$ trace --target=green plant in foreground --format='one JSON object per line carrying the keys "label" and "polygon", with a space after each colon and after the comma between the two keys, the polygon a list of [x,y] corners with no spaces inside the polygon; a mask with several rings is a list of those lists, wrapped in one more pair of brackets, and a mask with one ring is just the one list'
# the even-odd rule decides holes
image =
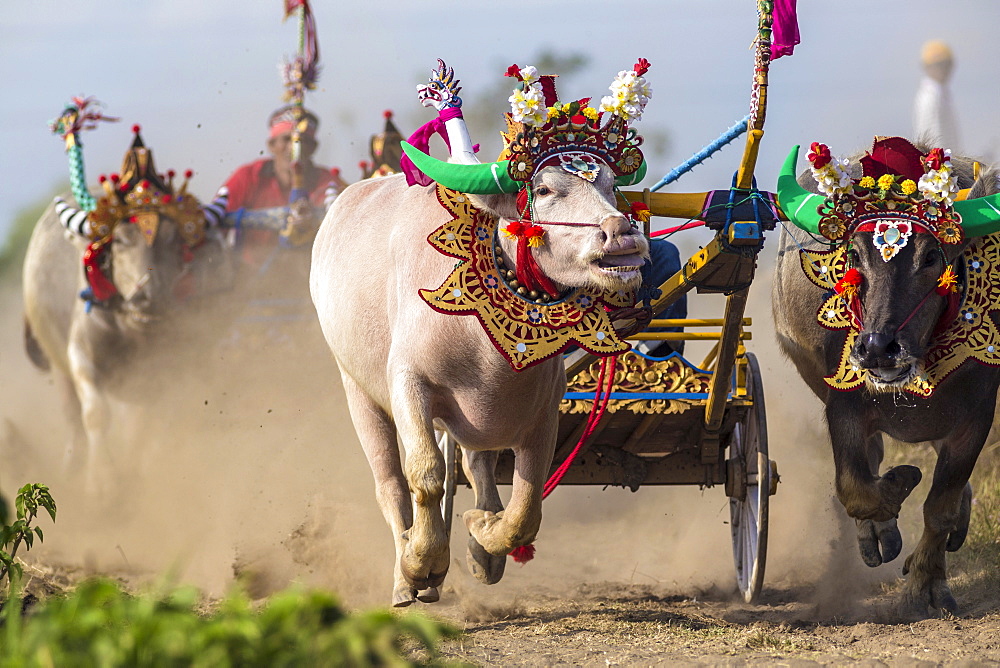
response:
{"label": "green plant in foreground", "polygon": [[210,614],[198,614],[199,594],[194,588],[181,588],[165,593],[131,596],[110,580],[86,580],[69,596],[49,598],[25,615],[17,605],[7,605],[0,620],[0,665],[188,666],[421,666],[420,656],[435,659],[439,640],[457,635],[457,629],[418,613],[398,615],[383,610],[348,615],[329,593],[293,588],[275,595],[258,609],[242,591],[231,592]]}
{"label": "green plant in foreground", "polygon": [[18,551],[22,544],[31,550],[36,536],[40,542],[44,540],[42,529],[32,524],[41,509],[47,512],[54,522],[56,515],[56,506],[47,486],[36,483],[25,485],[19,489],[15,500],[16,518],[14,522],[0,528],[0,585],[6,580],[9,585],[13,585],[23,577],[23,568],[15,559]]}

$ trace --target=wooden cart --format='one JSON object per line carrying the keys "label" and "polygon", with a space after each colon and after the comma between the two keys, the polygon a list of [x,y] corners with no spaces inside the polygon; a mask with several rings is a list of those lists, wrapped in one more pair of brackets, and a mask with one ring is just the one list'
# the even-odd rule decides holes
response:
{"label": "wooden cart", "polygon": [[[559,484],[621,486],[635,491],[647,485],[722,486],[730,500],[730,524],[738,587],[747,603],[756,600],[763,583],[767,546],[769,497],[775,494],[779,478],[775,462],[769,458],[762,376],[756,358],[744,345],[751,337],[745,307],[766,231],[773,230],[781,215],[771,194],[756,190],[753,173],[764,124],[767,66],[770,59],[770,2],[759,1],[760,27],[750,116],[745,119],[747,135],[743,156],[731,188],[709,193],[662,194],[649,191],[620,193],[621,209],[629,210],[631,202],[644,201],[652,215],[702,221],[716,233],[713,239],[688,260],[676,274],[660,286],[661,296],[651,305],[657,314],[688,292],[726,294],[725,314],[717,319],[651,320],[649,328],[684,328],[678,332],[642,331],[629,340],[714,340],[716,344],[698,366],[676,353],[658,359],[634,350],[621,354],[615,362],[613,390],[597,399],[601,360],[580,351],[566,357],[568,387],[560,408],[561,415],[553,473],[574,456]],[[455,485],[468,483],[459,464],[460,450],[448,434],[441,432],[438,439],[447,463],[446,492],[441,506],[450,530]],[[505,451],[497,464],[497,482],[509,485],[513,472],[513,452]],[[595,400],[605,401],[602,419],[581,444]]]}

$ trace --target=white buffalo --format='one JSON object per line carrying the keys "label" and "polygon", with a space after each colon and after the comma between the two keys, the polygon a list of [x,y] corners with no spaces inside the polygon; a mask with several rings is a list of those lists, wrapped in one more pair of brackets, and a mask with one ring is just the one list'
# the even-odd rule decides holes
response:
{"label": "white buffalo", "polygon": [[[128,209],[121,197],[121,219],[110,217],[110,235],[96,242],[88,212],[73,209],[60,199],[47,209],[35,227],[26,252],[23,269],[23,293],[25,317],[25,343],[29,357],[40,369],[53,371],[66,392],[68,416],[75,431],[69,467],[86,469],[86,488],[95,493],[108,477],[109,452],[101,452],[115,426],[115,406],[142,404],[156,397],[157,387],[150,381],[157,362],[176,370],[177,359],[169,355],[154,356],[177,340],[176,318],[179,305],[209,279],[205,270],[221,270],[214,277],[224,281],[222,267],[230,262],[221,252],[221,245],[210,239],[201,242],[201,227],[187,227],[155,210]],[[178,203],[185,195],[163,185],[145,183],[147,192],[158,186]],[[192,199],[187,221],[203,224],[202,211]],[[85,270],[84,257],[95,258]]]}
{"label": "white buffalo", "polygon": [[[472,572],[484,583],[499,581],[508,552],[533,541],[540,526],[542,491],[553,460],[557,434],[558,404],[565,390],[564,365],[559,355],[516,373],[474,317],[446,315],[429,308],[417,291],[438,286],[456,264],[429,244],[428,236],[450,218],[439,204],[434,187],[408,187],[402,175],[353,184],[343,192],[322,223],[313,248],[310,289],[324,335],[338,363],[355,427],[375,477],[377,500],[394,536],[397,557],[392,600],[396,606],[435,601],[449,565],[449,543],[440,509],[446,465],[435,441],[435,427],[447,430],[462,446],[462,463],[476,495],[476,507],[463,515],[471,536],[468,559]],[[576,225],[546,226],[545,246],[534,250],[539,269],[561,289],[588,286],[616,290],[638,288],[649,242],[614,206],[612,169],[602,162],[594,183],[555,166],[541,168],[531,177],[536,221],[574,221]],[[511,501],[504,510],[495,485],[494,469],[500,449],[512,448],[516,459]],[[520,219],[513,194],[468,195],[475,206],[505,222]],[[515,266],[516,242],[506,238],[499,240],[507,267]],[[446,165],[450,168],[475,170],[488,181],[491,165]],[[469,186],[432,174],[438,182],[467,194]]]}

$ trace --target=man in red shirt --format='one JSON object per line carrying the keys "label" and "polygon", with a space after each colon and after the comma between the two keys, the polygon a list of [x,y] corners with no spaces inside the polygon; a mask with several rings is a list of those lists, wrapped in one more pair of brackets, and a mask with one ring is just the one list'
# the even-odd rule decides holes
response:
{"label": "man in red shirt", "polygon": [[[234,171],[216,196],[227,196],[226,212],[230,213],[245,209],[264,209],[289,206],[293,174],[292,149],[292,134],[295,125],[297,110],[290,105],[277,110],[268,118],[269,134],[266,145],[271,156],[241,166]],[[284,239],[296,245],[310,241],[322,217],[324,206],[324,193],[334,177],[328,168],[316,165],[311,161],[317,147],[316,133],[319,120],[313,113],[304,110],[304,128],[300,131],[301,143],[300,167],[302,172],[304,190],[309,196],[291,206],[288,227]],[[264,228],[240,229],[240,241],[247,255],[255,255],[279,242],[279,230]]]}
{"label": "man in red shirt", "polygon": [[[225,183],[229,196],[227,211],[234,211],[241,208],[251,209],[276,207],[289,205],[293,171],[291,155],[292,139],[296,112],[294,106],[286,106],[272,113],[269,119],[269,136],[266,144],[271,157],[258,160],[239,167]],[[314,206],[322,207],[325,188],[332,178],[329,169],[312,164],[312,157],[317,147],[316,132],[318,125],[318,118],[309,111],[304,111],[305,128],[301,135],[301,160],[304,188]]]}
{"label": "man in red shirt", "polygon": [[[303,109],[299,128],[301,145],[299,165],[306,197],[290,204],[293,176],[292,137],[299,111],[290,105],[276,110],[268,119],[269,133],[266,144],[270,156],[239,166],[219,190],[212,207],[210,224],[221,225],[231,230],[241,260],[236,270],[234,298],[228,304],[238,311],[234,339],[244,342],[258,337],[261,341],[297,340],[299,326],[315,321],[308,292],[309,252],[312,240],[325,211],[324,195],[328,185],[338,179],[328,168],[316,165],[311,161],[317,147],[316,132],[319,119],[312,113]],[[288,210],[273,216],[256,217],[239,215],[243,211],[280,208]]]}

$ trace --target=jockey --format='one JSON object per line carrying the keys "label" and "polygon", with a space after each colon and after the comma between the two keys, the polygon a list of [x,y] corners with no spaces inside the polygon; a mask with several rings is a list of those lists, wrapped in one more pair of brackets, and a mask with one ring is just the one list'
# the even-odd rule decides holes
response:
{"label": "jockey", "polygon": [[[266,145],[271,157],[260,159],[237,168],[225,183],[229,198],[227,211],[283,206],[289,203],[293,169],[291,157],[291,144],[296,112],[293,106],[289,105],[272,112],[268,122],[269,133]],[[319,120],[312,112],[305,111],[306,129],[301,135],[301,158],[305,188],[313,205],[318,207],[323,205],[323,194],[327,185],[332,179],[329,169],[314,164],[311,159],[318,145],[316,134]]]}
{"label": "jockey", "polygon": [[[639,293],[640,300],[653,297],[652,292],[658,289],[658,287],[681,269],[681,261],[679,251],[671,241],[652,236],[649,240],[650,258],[641,270],[643,283]],[[635,346],[640,350],[655,357],[667,356],[672,352],[683,353],[684,341],[643,341]],[[663,319],[687,318],[687,298],[686,293],[661,312],[653,314],[654,318]],[[649,328],[645,331],[656,332],[670,332],[681,331],[681,328]]]}
{"label": "jockey", "polygon": [[[292,104],[273,111],[268,120],[269,133],[265,146],[272,157],[259,159],[241,166],[234,171],[216,195],[216,201],[227,197],[226,212],[230,213],[245,209],[264,209],[289,205],[293,174],[292,151],[292,135],[297,111]],[[316,132],[319,120],[312,112],[304,111],[305,129],[301,133],[301,152],[300,161],[303,177],[304,189],[309,196],[297,206],[292,205],[290,213],[293,225],[314,229],[321,221],[326,188],[335,178],[330,169],[313,164],[312,158],[317,147]],[[251,264],[259,264],[251,258],[261,251],[265,253],[277,243],[278,231],[258,228],[241,231],[247,261]]]}

